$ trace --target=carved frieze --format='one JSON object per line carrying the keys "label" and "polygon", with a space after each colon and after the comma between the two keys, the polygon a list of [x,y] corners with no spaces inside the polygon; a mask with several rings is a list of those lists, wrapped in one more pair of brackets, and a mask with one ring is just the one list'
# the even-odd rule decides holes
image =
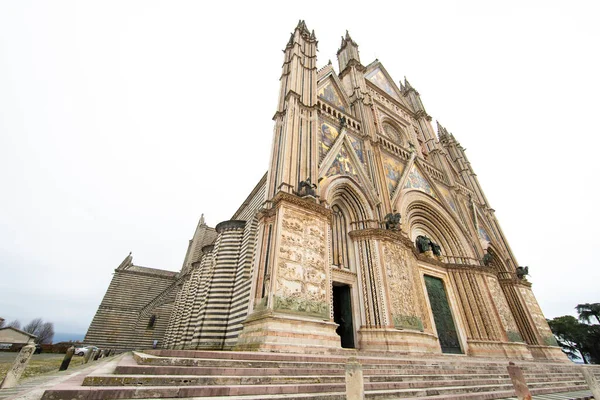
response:
{"label": "carved frieze", "polygon": [[383,242],[384,261],[390,300],[390,309],[394,326],[398,328],[423,330],[423,325],[421,320],[418,316],[417,307],[417,299],[415,295],[414,280],[415,273],[413,266],[410,262],[410,252],[398,243],[390,242]]}
{"label": "carved frieze", "polygon": [[551,346],[557,346],[557,343],[539,306],[535,298],[531,289],[524,287],[520,287],[519,290],[522,296],[533,319],[535,325],[542,338],[544,344]]}
{"label": "carved frieze", "polygon": [[499,315],[500,319],[510,342],[524,342],[520,334],[514,318],[511,312],[503,292],[499,285],[498,280],[494,277],[488,276],[487,278],[488,286],[490,293]]}
{"label": "carved frieze", "polygon": [[306,314],[325,318],[329,318],[329,310],[327,264],[327,224],[323,218],[289,208],[282,207],[281,240],[278,255],[277,274],[274,301],[274,309]]}

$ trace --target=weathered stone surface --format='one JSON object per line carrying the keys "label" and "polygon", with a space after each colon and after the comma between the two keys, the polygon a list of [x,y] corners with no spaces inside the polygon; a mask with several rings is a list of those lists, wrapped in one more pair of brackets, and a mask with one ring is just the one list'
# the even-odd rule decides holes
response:
{"label": "weathered stone surface", "polygon": [[531,394],[528,387],[524,376],[522,370],[511,362],[507,368],[510,377],[514,387],[517,396],[519,400],[531,400],[532,398]]}
{"label": "weathered stone surface", "polygon": [[345,368],[346,398],[348,400],[364,400],[365,396],[364,391],[364,382],[362,365],[358,362],[356,358],[351,357],[346,364]]}
{"label": "weathered stone surface", "polygon": [[75,348],[76,347],[72,346],[67,349],[67,350],[62,362],[59,368],[59,371],[62,371],[67,370],[75,351]]}
{"label": "weathered stone surface", "polygon": [[594,370],[588,367],[583,366],[585,367],[581,367],[581,371],[587,384],[595,399],[600,399],[600,382],[594,374]]}
{"label": "weathered stone surface", "polygon": [[26,368],[31,358],[34,353],[36,348],[34,344],[30,344],[23,347],[17,356],[11,367],[8,371],[0,386],[1,389],[10,388],[16,386],[22,374]]}

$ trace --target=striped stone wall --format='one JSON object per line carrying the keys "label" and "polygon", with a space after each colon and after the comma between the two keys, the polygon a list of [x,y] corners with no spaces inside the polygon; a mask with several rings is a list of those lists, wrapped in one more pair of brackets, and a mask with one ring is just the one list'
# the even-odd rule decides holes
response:
{"label": "striped stone wall", "polygon": [[[163,341],[173,305],[177,272],[166,271],[136,266],[129,262],[115,270],[113,278],[84,339],[85,344],[122,351],[134,349],[151,348],[156,339],[160,345]],[[154,326],[149,326],[151,317],[154,316]]]}
{"label": "striped stone wall", "polygon": [[256,213],[264,202],[266,174],[231,219],[218,224],[215,231],[216,239],[213,244],[203,246],[200,254],[190,246],[186,258],[195,253],[195,260],[182,276],[178,284],[178,291],[164,344],[165,348],[182,348],[197,349],[201,348],[224,349],[233,347],[242,328],[242,323],[247,316],[253,263],[256,243],[257,222]]}

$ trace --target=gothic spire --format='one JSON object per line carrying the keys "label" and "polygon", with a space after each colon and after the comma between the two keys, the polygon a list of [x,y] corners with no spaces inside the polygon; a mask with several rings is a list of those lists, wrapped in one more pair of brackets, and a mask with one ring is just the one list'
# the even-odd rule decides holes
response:
{"label": "gothic spire", "polygon": [[446,138],[450,135],[446,128],[444,127],[436,120],[438,136],[440,140],[444,138]]}
{"label": "gothic spire", "polygon": [[346,29],[346,34],[342,38],[341,44],[337,54],[340,72],[344,71],[345,68],[351,63],[355,63],[360,65],[360,60],[358,48],[358,44],[351,38],[348,31]]}

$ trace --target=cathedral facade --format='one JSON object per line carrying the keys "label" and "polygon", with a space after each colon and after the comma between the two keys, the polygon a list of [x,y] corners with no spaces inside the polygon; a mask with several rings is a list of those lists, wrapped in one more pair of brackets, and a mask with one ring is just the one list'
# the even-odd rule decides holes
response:
{"label": "cathedral facade", "polygon": [[316,65],[317,39],[301,20],[285,47],[269,169],[231,219],[209,228],[201,217],[179,273],[134,266],[131,254],[119,266],[86,336],[86,343],[123,350],[146,347],[324,353],[348,349],[438,354],[450,353],[474,356],[566,360],[556,343],[532,291],[524,268],[519,267],[460,143],[439,123],[436,132],[417,92],[406,79],[397,86],[379,60],[363,66],[356,42],[346,33],[337,52],[338,73],[330,63],[319,70]]}

